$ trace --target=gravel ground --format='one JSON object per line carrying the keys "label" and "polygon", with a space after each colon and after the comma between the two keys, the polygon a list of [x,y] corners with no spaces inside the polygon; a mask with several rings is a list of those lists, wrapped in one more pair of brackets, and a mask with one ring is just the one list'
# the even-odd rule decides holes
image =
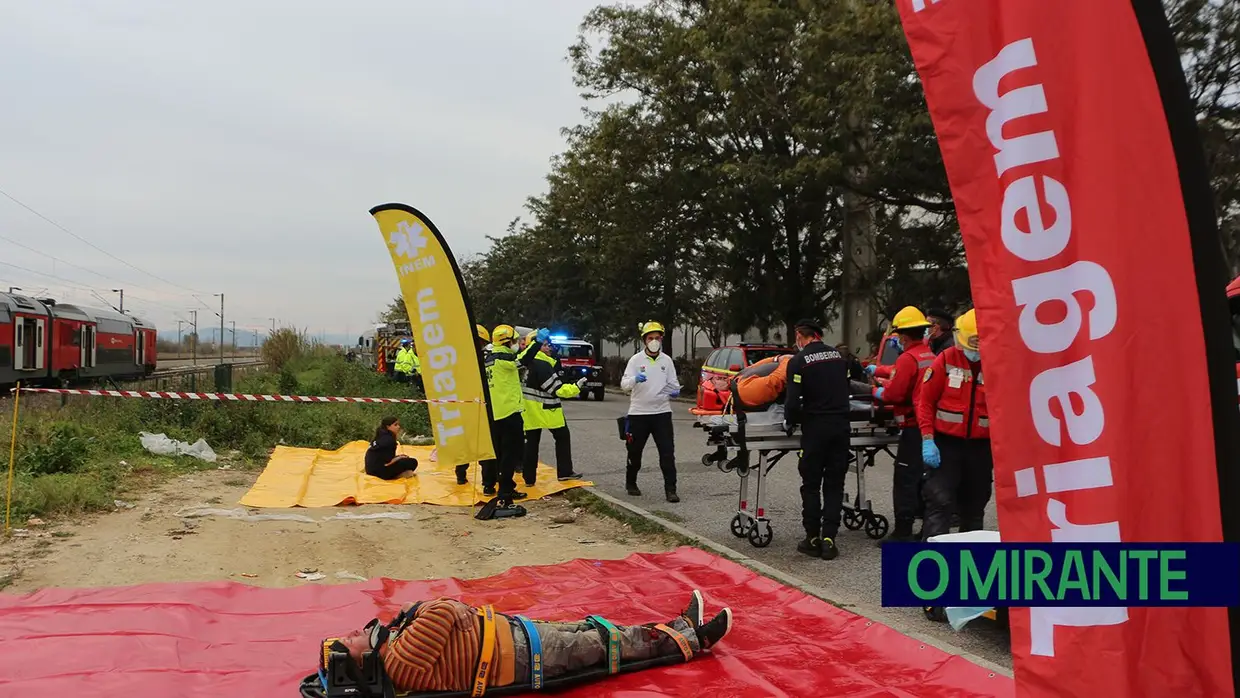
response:
{"label": "gravel ground", "polygon": [[[957,633],[948,626],[926,620],[918,608],[881,608],[880,547],[862,531],[842,531],[837,541],[842,555],[834,561],[814,560],[796,552],[795,547],[801,536],[799,486],[794,454],[789,454],[773,468],[764,484],[764,499],[775,537],[768,547],[759,549],[731,535],[728,528],[737,506],[738,476],[701,465],[701,456],[707,451],[704,432],[693,427],[694,417],[688,413],[689,404],[674,402],[679,504],[666,503],[653,440],[648,444],[639,481],[643,497],[629,497],[624,490],[625,457],[614,420],[627,410],[627,398],[610,392],[603,402],[569,401],[566,406],[572,440],[575,467],[600,489],[678,523],[701,536],[733,548],[775,568],[829,590],[832,602],[905,632],[957,647],[1007,668],[1012,664],[1007,630],[981,619]],[[877,465],[867,471],[867,490],[875,511],[891,518],[892,459],[880,454]],[[545,435],[541,442],[543,462],[554,463],[554,440]],[[997,529],[993,501],[987,510],[987,529]],[[857,484],[851,473],[846,484],[851,492]]]}

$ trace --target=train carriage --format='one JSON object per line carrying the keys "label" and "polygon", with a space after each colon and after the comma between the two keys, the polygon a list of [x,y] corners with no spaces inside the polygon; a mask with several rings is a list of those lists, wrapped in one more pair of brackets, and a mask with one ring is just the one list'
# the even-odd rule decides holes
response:
{"label": "train carriage", "polygon": [[156,328],[132,316],[111,311],[57,303],[50,299],[37,299],[15,294],[0,294],[0,388],[6,391],[19,381],[26,385],[67,385],[109,379],[115,380],[137,378],[154,371],[157,363]]}

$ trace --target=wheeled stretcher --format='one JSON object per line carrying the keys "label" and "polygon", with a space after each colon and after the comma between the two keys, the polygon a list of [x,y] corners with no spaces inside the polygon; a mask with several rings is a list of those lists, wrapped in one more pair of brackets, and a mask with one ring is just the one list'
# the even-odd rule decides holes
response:
{"label": "wheeled stretcher", "polygon": [[[790,435],[783,431],[783,405],[773,405],[762,411],[736,411],[730,414],[717,414],[694,410],[698,418],[696,426],[707,432],[707,444],[715,449],[701,456],[703,465],[717,467],[724,472],[736,472],[740,479],[737,511],[730,523],[731,534],[739,538],[746,538],[754,547],[767,547],[774,536],[763,502],[763,480],[775,464],[787,453],[801,450],[800,434]],[[850,398],[850,456],[849,471],[855,475],[855,490],[851,497],[847,491],[841,504],[843,526],[850,530],[864,529],[869,538],[880,539],[888,533],[890,523],[884,515],[875,514],[866,492],[865,471],[874,466],[877,455],[884,452],[895,457],[890,448],[899,442],[899,430],[893,423],[891,409],[876,404],[867,394]],[[750,474],[753,474],[753,500],[750,499]],[[752,452],[757,452],[757,465],[750,464]]]}

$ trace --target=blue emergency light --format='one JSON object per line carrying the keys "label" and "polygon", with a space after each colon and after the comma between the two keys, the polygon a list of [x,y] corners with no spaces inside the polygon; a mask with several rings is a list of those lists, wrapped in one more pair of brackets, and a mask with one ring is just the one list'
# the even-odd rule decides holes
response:
{"label": "blue emergency light", "polygon": [[569,337],[565,335],[553,335],[549,337],[550,341],[555,342],[563,342],[568,341]]}

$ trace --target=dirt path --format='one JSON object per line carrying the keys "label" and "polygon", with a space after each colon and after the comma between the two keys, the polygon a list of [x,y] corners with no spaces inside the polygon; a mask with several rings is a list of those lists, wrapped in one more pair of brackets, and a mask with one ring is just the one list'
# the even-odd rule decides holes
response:
{"label": "dirt path", "polygon": [[[631,533],[622,523],[581,512],[573,523],[555,524],[552,518],[574,512],[571,504],[561,498],[529,503],[527,517],[485,522],[473,519],[473,510],[453,507],[376,505],[315,509],[247,510],[251,513],[307,516],[315,521],[248,521],[216,516],[188,517],[185,512],[200,508],[232,510],[258,474],[208,470],[166,481],[129,500],[115,512],[56,524],[21,524],[25,531],[0,544],[0,586],[7,593],[23,593],[46,587],[94,587],[156,582],[230,580],[269,587],[339,583],[380,576],[405,579],[485,577],[519,565],[552,564],[576,558],[620,559],[633,552],[653,552],[668,549],[663,542]],[[354,515],[393,512],[410,515],[409,519],[327,519],[338,514]]]}

